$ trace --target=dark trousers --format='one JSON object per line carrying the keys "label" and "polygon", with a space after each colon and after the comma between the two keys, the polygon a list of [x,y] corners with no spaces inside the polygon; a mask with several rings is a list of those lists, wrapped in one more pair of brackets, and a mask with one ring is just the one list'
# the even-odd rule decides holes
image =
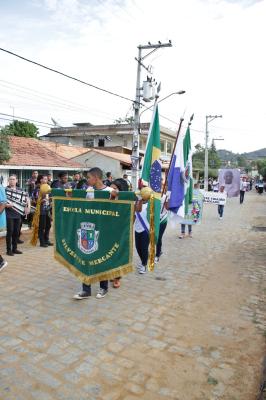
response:
{"label": "dark trousers", "polygon": [[224,205],[218,205],[218,213],[220,217],[223,217],[224,207]]}
{"label": "dark trousers", "polygon": [[140,232],[142,233],[135,232],[135,243],[137,252],[141,260],[142,265],[145,266],[147,265],[148,259],[149,238],[149,234],[146,231]]}
{"label": "dark trousers", "polygon": [[7,224],[6,243],[7,251],[13,251],[17,249],[17,243],[19,236],[21,220],[21,218],[7,218]]}
{"label": "dark trousers", "polygon": [[[82,285],[82,289],[83,291],[89,293],[87,294],[91,295],[91,285],[88,285],[84,283]],[[105,281],[100,281],[100,288],[108,291],[108,280],[103,280]]]}
{"label": "dark trousers", "polygon": [[240,189],[240,204],[242,204],[244,200],[245,191],[241,191]]}
{"label": "dark trousers", "polygon": [[[185,230],[186,224],[181,224],[181,233],[184,234],[185,234]],[[192,230],[192,225],[188,224],[187,227],[188,225],[188,233],[191,234]]]}
{"label": "dark trousers", "polygon": [[160,257],[160,256],[162,252],[161,253],[162,245],[162,238],[166,228],[167,224],[167,222],[160,224],[159,233],[158,239],[156,247],[156,257]]}
{"label": "dark trousers", "polygon": [[45,215],[40,215],[39,224],[39,236],[40,244],[42,245],[48,242],[49,242],[49,234],[51,226],[51,220],[49,215],[47,214],[43,214]]}

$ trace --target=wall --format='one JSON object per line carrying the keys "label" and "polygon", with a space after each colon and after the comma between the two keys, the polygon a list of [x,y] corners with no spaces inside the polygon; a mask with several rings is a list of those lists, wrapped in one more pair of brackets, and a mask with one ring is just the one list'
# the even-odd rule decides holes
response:
{"label": "wall", "polygon": [[96,166],[102,169],[105,173],[110,171],[112,173],[113,177],[117,178],[122,177],[123,173],[124,173],[120,164],[120,162],[109,157],[99,154],[92,152],[90,152],[73,158],[72,160],[83,164],[86,169],[89,169]]}

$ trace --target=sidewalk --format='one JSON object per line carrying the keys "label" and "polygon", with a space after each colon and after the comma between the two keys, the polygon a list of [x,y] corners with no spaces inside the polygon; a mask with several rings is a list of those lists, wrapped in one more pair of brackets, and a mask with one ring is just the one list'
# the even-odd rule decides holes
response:
{"label": "sidewalk", "polygon": [[[259,389],[265,346],[266,324],[265,317],[266,299],[266,231],[254,229],[266,214],[266,195],[260,196],[253,192],[246,194],[244,205],[239,205],[239,199],[229,199],[225,209],[223,221],[218,220],[217,206],[209,204],[204,207],[203,223],[193,230],[193,239],[178,240],[179,232],[168,227],[164,240],[164,254],[155,272],[143,276],[133,273],[123,278],[121,288],[116,290],[112,288],[104,299],[98,300],[94,296],[99,285],[93,285],[93,296],[89,300],[75,301],[71,298],[80,288],[79,282],[63,267],[53,259],[52,248],[34,248],[29,245],[29,235],[22,234],[27,243],[19,246],[24,254],[11,257],[5,256],[10,265],[0,274],[1,306],[0,335],[0,400],[120,400],[254,400]],[[5,254],[3,238],[0,242],[1,254]]]}

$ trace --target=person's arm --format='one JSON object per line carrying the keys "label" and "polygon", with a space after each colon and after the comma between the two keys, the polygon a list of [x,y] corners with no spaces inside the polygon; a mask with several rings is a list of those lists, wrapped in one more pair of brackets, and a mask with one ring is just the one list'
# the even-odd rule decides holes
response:
{"label": "person's arm", "polygon": [[135,212],[141,212],[142,210],[143,201],[142,199],[138,199],[135,203]]}

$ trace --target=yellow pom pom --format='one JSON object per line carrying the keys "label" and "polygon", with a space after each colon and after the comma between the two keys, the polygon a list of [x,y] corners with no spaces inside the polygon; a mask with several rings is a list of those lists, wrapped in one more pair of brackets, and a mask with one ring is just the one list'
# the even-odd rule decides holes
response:
{"label": "yellow pom pom", "polygon": [[40,187],[40,192],[42,195],[47,194],[52,191],[51,190],[51,189],[49,185],[47,184],[42,184]]}
{"label": "yellow pom pom", "polygon": [[148,187],[143,187],[140,191],[140,196],[141,196],[143,200],[149,200],[152,193],[152,189]]}

